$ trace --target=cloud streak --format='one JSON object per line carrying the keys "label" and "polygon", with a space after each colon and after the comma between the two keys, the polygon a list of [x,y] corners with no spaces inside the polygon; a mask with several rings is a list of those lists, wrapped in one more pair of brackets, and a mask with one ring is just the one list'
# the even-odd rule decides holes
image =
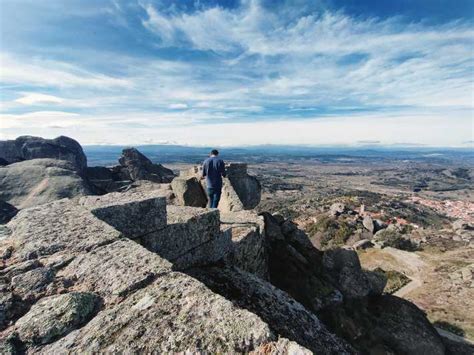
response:
{"label": "cloud streak", "polygon": [[[338,133],[343,141],[400,141],[403,137],[393,139],[386,134],[398,120],[400,126],[412,130],[423,121],[425,137],[417,137],[423,144],[454,145],[470,140],[465,133],[473,130],[473,114],[474,30],[470,22],[453,21],[442,24],[411,22],[396,16],[383,19],[357,16],[321,5],[313,10],[286,4],[270,10],[257,0],[245,0],[233,8],[203,4],[188,8],[142,0],[136,3],[116,1],[94,12],[128,40],[127,44],[110,49],[111,43],[90,43],[88,49],[61,49],[66,54],[52,57],[45,54],[29,57],[15,51],[2,53],[0,79],[6,93],[2,98],[0,121],[9,123],[8,135],[16,135],[14,120],[25,122],[25,115],[54,110],[73,113],[87,126],[106,129],[112,140],[121,143],[123,126],[134,132],[162,127],[179,134],[183,126],[233,129],[239,136],[229,135],[230,142],[250,143],[253,130],[267,129],[270,140],[277,142],[286,134],[288,142],[298,142],[301,127],[307,125],[327,132],[305,138],[310,144],[328,143],[330,135]],[[341,133],[340,129],[357,130],[361,124],[368,125],[354,137]],[[189,143],[199,142],[201,138],[188,136]],[[444,136],[438,135],[443,118]],[[176,140],[175,137],[161,137],[160,140]],[[275,133],[272,124],[284,131]],[[242,125],[247,132],[232,125]],[[457,129],[447,129],[450,123]],[[81,19],[89,16],[81,12]],[[75,61],[70,60],[72,50]],[[414,122],[407,124],[408,117]]]}

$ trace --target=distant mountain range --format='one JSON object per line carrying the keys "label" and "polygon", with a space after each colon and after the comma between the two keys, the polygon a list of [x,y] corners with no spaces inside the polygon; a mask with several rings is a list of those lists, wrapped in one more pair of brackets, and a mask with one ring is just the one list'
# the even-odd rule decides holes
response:
{"label": "distant mountain range", "polygon": [[[313,160],[323,162],[341,162],[341,159],[374,161],[387,160],[425,160],[429,162],[438,162],[461,161],[467,165],[474,165],[474,150],[467,148],[449,148],[384,146],[372,145],[354,147],[344,146],[337,147],[331,146],[301,146],[269,145],[221,148],[221,155],[225,160],[244,161],[249,163],[287,161],[295,160],[300,162]],[[154,162],[165,163],[200,163],[209,153],[212,147],[197,147],[177,145],[138,145],[137,148]],[[116,164],[122,150],[127,146],[111,145],[87,145],[83,147],[87,157],[89,166],[110,165]]]}

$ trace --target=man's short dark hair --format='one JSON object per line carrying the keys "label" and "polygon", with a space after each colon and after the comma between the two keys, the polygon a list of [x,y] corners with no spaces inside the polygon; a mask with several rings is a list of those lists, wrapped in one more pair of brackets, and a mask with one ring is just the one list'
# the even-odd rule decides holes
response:
{"label": "man's short dark hair", "polygon": [[219,154],[218,150],[214,149],[211,151],[211,155],[213,155],[217,156]]}

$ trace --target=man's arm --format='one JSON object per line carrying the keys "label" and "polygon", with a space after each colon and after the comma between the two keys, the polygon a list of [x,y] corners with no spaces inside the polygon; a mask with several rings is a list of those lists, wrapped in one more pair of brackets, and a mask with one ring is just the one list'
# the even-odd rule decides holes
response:
{"label": "man's arm", "polygon": [[220,168],[220,172],[222,176],[222,177],[226,177],[225,163],[221,160]]}
{"label": "man's arm", "polygon": [[204,162],[202,166],[202,178],[206,177],[207,175],[207,169],[208,163],[207,165],[207,160],[205,161]]}

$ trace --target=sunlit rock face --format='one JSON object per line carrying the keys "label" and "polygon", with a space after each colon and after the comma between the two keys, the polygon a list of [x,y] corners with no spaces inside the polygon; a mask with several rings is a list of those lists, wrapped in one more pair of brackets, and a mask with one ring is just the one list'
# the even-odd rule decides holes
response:
{"label": "sunlit rock face", "polygon": [[54,139],[45,139],[40,137],[26,136],[21,136],[14,140],[0,141],[0,159],[10,164],[26,160],[46,158],[68,161],[80,175],[84,174],[87,167],[87,159],[80,144],[72,138],[61,136]]}
{"label": "sunlit rock face", "polygon": [[92,191],[87,183],[78,173],[75,169],[74,165],[67,161],[45,158],[41,159],[35,159],[18,162],[0,168],[0,199],[9,203],[19,209],[35,206],[54,201],[63,198],[71,198],[77,196],[90,195]]}

